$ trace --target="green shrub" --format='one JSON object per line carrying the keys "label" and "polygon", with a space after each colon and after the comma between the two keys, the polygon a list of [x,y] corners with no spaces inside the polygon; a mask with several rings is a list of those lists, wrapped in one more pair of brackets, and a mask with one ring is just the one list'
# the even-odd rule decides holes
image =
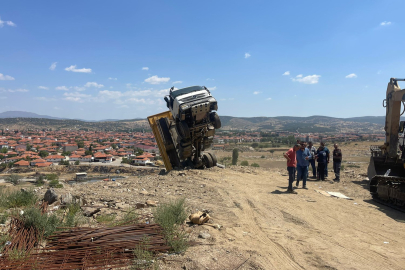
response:
{"label": "green shrub", "polygon": [[8,218],[8,214],[5,212],[1,214],[0,215],[0,224],[5,224]]}
{"label": "green shrub", "polygon": [[341,171],[343,171],[345,167],[345,165],[341,165]]}
{"label": "green shrub", "polygon": [[59,180],[51,180],[49,183],[49,187],[56,188],[63,188],[63,185],[59,183]]}
{"label": "green shrub", "polygon": [[35,184],[37,186],[41,186],[45,183],[44,181],[44,177],[45,176],[41,175],[36,179]]}
{"label": "green shrub", "polygon": [[20,183],[22,177],[19,175],[15,174],[11,174],[11,175],[5,178],[5,181],[14,184],[12,185],[16,185]]}
{"label": "green shrub", "polygon": [[97,215],[96,220],[100,223],[113,225],[111,223],[115,220],[116,216],[116,214],[99,214],[101,215]]}
{"label": "green shrub", "polygon": [[59,218],[54,214],[49,215],[49,217],[47,213],[42,214],[41,210],[39,208],[33,207],[24,211],[24,214],[22,215],[22,219],[26,228],[34,227],[34,228],[38,229],[39,232],[43,234],[44,237],[47,237],[57,230],[57,227],[61,226],[61,222]]}
{"label": "green shrub", "polygon": [[57,174],[55,173],[50,174],[46,175],[46,179],[50,181],[54,180],[58,180],[59,179]]}
{"label": "green shrub", "polygon": [[11,240],[11,237],[7,234],[3,235],[0,235],[0,252],[1,254],[6,244],[6,242]]}
{"label": "green shrub", "polygon": [[78,160],[77,159],[74,163],[74,165],[80,165],[80,161]]}
{"label": "green shrub", "polygon": [[76,227],[80,221],[80,217],[82,217],[81,210],[79,204],[70,204],[68,205],[67,214],[63,222],[63,226],[66,227]]}
{"label": "green shrub", "polygon": [[249,166],[249,165],[248,161],[242,161],[240,165],[243,166]]}
{"label": "green shrub", "polygon": [[20,191],[22,190],[10,192],[2,190],[1,192],[0,190],[0,206],[7,208],[13,208],[17,207],[30,206],[34,204],[38,201],[38,198],[34,191],[30,190],[26,191]]}
{"label": "green shrub", "polygon": [[69,166],[70,164],[68,160],[62,160],[57,164],[62,165]]}
{"label": "green shrub", "polygon": [[261,158],[264,159],[265,157],[266,156],[262,155]]}
{"label": "green shrub", "polygon": [[256,163],[252,163],[251,166],[254,167],[260,167],[260,165]]}
{"label": "green shrub", "polygon": [[179,225],[183,224],[187,217],[188,216],[186,211],[185,204],[185,198],[168,203],[159,205],[154,212],[155,222],[159,224],[163,228],[163,232],[166,240],[169,246],[176,252],[185,251],[187,248],[187,242],[185,233],[179,229]]}
{"label": "green shrub", "polygon": [[152,251],[150,251],[150,238],[148,237],[143,237],[139,244],[136,246],[133,252],[135,258],[134,259],[132,267],[130,269],[132,270],[145,269],[151,269],[152,266],[158,266],[157,264],[155,265],[154,259]]}

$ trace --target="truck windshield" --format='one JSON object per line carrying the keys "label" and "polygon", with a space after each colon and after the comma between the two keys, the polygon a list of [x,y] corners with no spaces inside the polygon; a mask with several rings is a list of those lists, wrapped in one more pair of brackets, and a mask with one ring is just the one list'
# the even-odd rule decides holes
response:
{"label": "truck windshield", "polygon": [[174,99],[181,95],[182,95],[197,91],[204,90],[204,88],[200,86],[193,86],[189,87],[176,90],[171,93],[171,97]]}

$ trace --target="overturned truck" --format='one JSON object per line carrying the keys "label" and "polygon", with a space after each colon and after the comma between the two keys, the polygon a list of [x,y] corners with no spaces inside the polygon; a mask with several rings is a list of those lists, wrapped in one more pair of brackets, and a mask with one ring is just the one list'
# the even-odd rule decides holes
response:
{"label": "overturned truck", "polygon": [[206,87],[202,86],[192,86],[187,88],[177,89],[171,88],[169,95],[164,98],[169,111],[150,116],[148,117],[148,121],[152,129],[167,171],[169,171],[175,168],[181,169],[187,166],[194,168],[209,168],[217,165],[217,157],[212,153],[207,151],[212,146],[215,130],[221,128],[221,122],[217,113],[218,107],[217,101]]}

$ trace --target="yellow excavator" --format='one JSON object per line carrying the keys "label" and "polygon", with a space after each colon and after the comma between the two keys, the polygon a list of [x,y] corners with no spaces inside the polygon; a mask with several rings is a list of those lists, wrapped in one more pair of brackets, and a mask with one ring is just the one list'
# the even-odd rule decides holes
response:
{"label": "yellow excavator", "polygon": [[[401,115],[405,112],[405,89],[401,89],[398,84],[398,81],[405,81],[404,79],[391,78],[387,86],[386,99],[383,100],[383,105],[386,109],[385,130],[386,140],[384,145],[376,146],[371,146],[371,156],[368,171],[368,176],[370,180],[370,184],[369,188],[374,200],[405,212],[405,145],[404,130],[405,122],[400,120]],[[403,104],[403,110],[401,113],[401,104]]]}
{"label": "yellow excavator", "polygon": [[175,168],[180,169],[185,167],[198,168],[209,168],[217,165],[217,158],[212,152],[208,152],[212,144],[216,129],[221,128],[221,122],[217,113],[218,107],[216,100],[205,86],[193,86],[185,88],[177,89],[171,88],[169,95],[164,98],[169,111],[147,117],[151,127],[167,172]]}

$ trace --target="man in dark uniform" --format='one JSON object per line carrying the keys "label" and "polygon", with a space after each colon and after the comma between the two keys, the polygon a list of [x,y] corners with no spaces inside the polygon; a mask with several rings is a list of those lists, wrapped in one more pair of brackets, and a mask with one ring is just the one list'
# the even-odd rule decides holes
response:
{"label": "man in dark uniform", "polygon": [[340,173],[342,158],[342,154],[341,149],[339,149],[337,144],[334,144],[333,157],[333,170],[334,168],[335,177],[334,181],[339,182],[340,182]]}

